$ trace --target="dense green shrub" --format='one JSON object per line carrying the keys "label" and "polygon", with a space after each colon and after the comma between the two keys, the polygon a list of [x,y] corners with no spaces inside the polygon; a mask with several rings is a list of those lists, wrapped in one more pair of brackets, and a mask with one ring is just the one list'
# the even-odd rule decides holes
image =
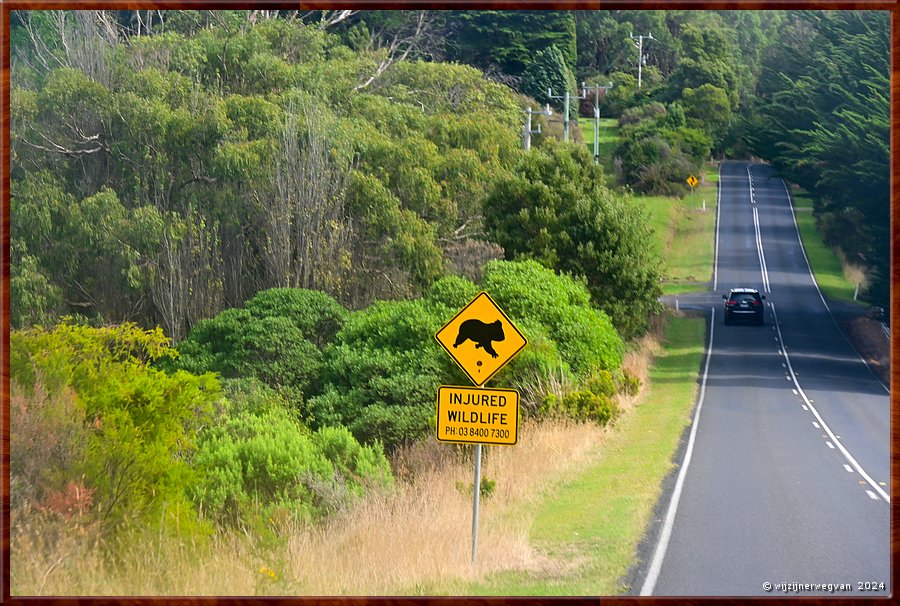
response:
{"label": "dense green shrub", "polygon": [[322,377],[326,385],[323,393],[311,399],[308,404],[317,425],[346,425],[358,439],[368,442],[380,438],[389,451],[404,441],[420,437],[428,432],[437,389],[444,377],[453,376],[456,381],[462,380],[461,372],[451,376],[453,362],[440,349],[433,336],[443,323],[453,316],[439,317],[435,309],[446,311],[446,307],[431,305],[422,299],[403,301],[382,301],[349,315],[331,346],[327,348]]}
{"label": "dense green shrub", "polygon": [[576,374],[585,375],[595,369],[613,369],[620,367],[625,346],[606,313],[590,307],[590,295],[583,282],[564,275],[559,275],[533,261],[515,262],[494,261],[487,264],[484,271],[484,288],[511,317],[533,322],[545,328],[549,337],[556,343],[561,357]]}
{"label": "dense green shrub", "polygon": [[341,326],[347,314],[347,310],[332,297],[320,291],[297,288],[272,288],[258,293],[244,304],[244,308],[254,316],[265,317],[287,317],[304,337],[320,347],[330,342]]}
{"label": "dense green shrub", "polygon": [[594,422],[602,426],[606,425],[615,419],[620,414],[616,401],[609,396],[595,393],[588,390],[570,392],[561,398],[553,394],[549,394],[545,400],[542,411],[546,415],[560,415],[577,420]]}
{"label": "dense green shrub", "polygon": [[570,117],[577,117],[578,107],[578,100],[574,97],[578,96],[577,83],[574,75],[566,63],[562,53],[556,46],[552,46],[536,53],[522,75],[521,91],[543,104],[550,103],[563,112],[563,104],[560,99],[549,97],[548,90],[555,97],[563,96],[568,91],[571,96],[569,108]]}
{"label": "dense green shrub", "polygon": [[322,348],[331,341],[344,320],[347,311],[330,296],[320,292],[303,289],[278,288],[261,292],[247,302],[246,307],[229,309],[212,318],[198,322],[187,338],[178,345],[179,357],[172,362],[176,367],[195,372],[217,372],[226,377],[255,377],[274,387],[292,388],[304,395],[318,392],[320,387],[319,378],[323,362]]}
{"label": "dense green shrub", "polygon": [[393,483],[389,465],[378,445],[361,446],[345,428],[326,427],[312,433],[297,422],[283,404],[276,399],[252,413],[247,405],[238,405],[237,412],[229,411],[203,432],[194,464],[203,471],[203,479],[193,487],[193,497],[207,514],[219,521],[233,523],[271,513],[274,509],[285,508],[298,520],[312,520],[341,508],[369,489],[388,487]]}
{"label": "dense green shrub", "polygon": [[[51,329],[32,329],[12,332],[10,368],[12,380],[28,399],[20,401],[20,418],[31,418],[32,430],[54,435],[55,417],[60,411],[54,402],[58,397],[71,402],[67,409],[75,426],[83,428],[55,446],[73,453],[60,452],[50,459],[66,468],[43,470],[39,492],[64,491],[66,482],[76,479],[91,493],[93,512],[106,529],[122,522],[164,521],[164,526],[190,523],[190,516],[172,519],[173,511],[187,515],[193,508],[184,506],[188,489],[199,479],[190,461],[194,452],[197,432],[208,421],[213,405],[221,399],[221,389],[216,378],[209,373],[198,377],[181,370],[168,374],[149,365],[152,361],[173,353],[161,329],[145,331],[132,324],[100,328],[63,323]],[[26,454],[12,451],[13,462]],[[46,394],[44,398],[33,398],[36,393]]]}

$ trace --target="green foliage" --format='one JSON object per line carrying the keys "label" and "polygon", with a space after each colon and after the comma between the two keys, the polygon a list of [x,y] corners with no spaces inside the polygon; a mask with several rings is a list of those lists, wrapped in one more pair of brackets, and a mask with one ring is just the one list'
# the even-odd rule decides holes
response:
{"label": "green foliage", "polygon": [[436,391],[451,362],[434,343],[433,334],[440,328],[442,321],[424,300],[378,302],[349,316],[327,351],[323,377],[328,386],[308,404],[319,425],[346,425],[357,438],[365,442],[381,439],[389,451],[404,442],[420,437],[428,431]]}
{"label": "green foliage", "polygon": [[679,97],[685,89],[695,89],[705,85],[710,85],[725,91],[731,108],[736,108],[739,104],[743,70],[739,70],[739,51],[735,43],[733,30],[724,27],[715,18],[706,23],[687,23],[681,31],[680,38],[682,53],[666,84],[668,97],[673,100]]}
{"label": "green foliage", "polygon": [[889,98],[889,18],[878,12],[846,13],[818,13],[788,12],[785,32],[763,63],[758,105],[745,121],[743,132],[752,152],[770,161],[778,173],[812,193],[817,203],[814,211],[828,243],[839,246],[849,258],[864,262],[875,277],[871,300],[885,306],[888,300],[890,175]]}
{"label": "green foliage", "polygon": [[[492,480],[482,476],[480,483],[480,487],[479,494],[481,498],[486,498],[492,496],[496,487],[496,480]],[[466,483],[458,480],[456,483],[456,487],[459,492],[470,497],[473,496],[473,483]]]}
{"label": "green foliage", "polygon": [[[75,434],[78,440],[65,446],[83,454],[81,458],[70,457],[67,469],[56,469],[58,482],[78,477],[92,493],[93,513],[108,530],[123,521],[144,522],[152,518],[158,522],[160,511],[185,500],[188,488],[199,479],[189,461],[196,449],[196,433],[207,421],[213,405],[221,399],[220,383],[211,375],[194,376],[181,370],[168,375],[148,364],[173,353],[160,329],[144,331],[131,324],[102,328],[93,328],[64,323],[48,330],[37,328],[12,332],[10,368],[12,381],[27,394],[45,392],[51,397],[31,402],[37,408],[31,414],[51,424],[55,413],[51,403],[68,389],[76,398],[69,409],[76,423],[87,430]],[[60,490],[64,487],[58,483],[41,488]]]}
{"label": "green foliage", "polygon": [[571,11],[518,11],[461,11],[453,14],[457,21],[454,56],[457,60],[484,68],[494,65],[498,66],[503,73],[515,76],[523,74],[531,63],[535,54],[554,45],[562,52],[563,60],[573,70],[576,64],[575,21]]}
{"label": "green foliage", "polygon": [[590,295],[583,282],[564,275],[559,275],[534,261],[516,262],[494,262],[486,264],[483,284],[485,289],[511,318],[520,318],[527,322],[532,322],[544,328],[550,338],[560,346],[559,355],[577,375],[583,376],[595,369],[612,369],[620,366],[624,352],[624,345],[608,315],[590,306]]}
{"label": "green foliage", "polygon": [[[264,287],[286,283],[273,277],[269,257],[274,240],[267,226],[275,222],[303,232],[302,221],[335,221],[346,227],[341,256],[304,269],[309,275],[332,274],[323,263],[339,264],[344,277],[334,292],[344,304],[359,309],[375,299],[418,296],[443,273],[443,244],[461,225],[477,223],[481,202],[496,175],[506,172],[518,151],[521,110],[513,92],[469,66],[410,60],[395,61],[386,71],[387,50],[339,46],[336,37],[299,20],[269,19],[251,25],[248,11],[223,14],[166,13],[166,32],[132,37],[105,55],[109,68],[102,79],[87,75],[57,40],[37,49],[22,28],[15,33],[19,52],[36,70],[14,70],[12,149],[12,239],[26,242],[15,249],[24,267],[15,280],[16,322],[50,321],[59,313],[75,310],[101,323],[133,318],[146,325],[161,324],[178,341],[192,326]],[[318,218],[313,207],[305,219],[278,216],[269,199],[280,182],[279,166],[318,166],[305,161],[314,144],[341,166],[353,166],[348,183],[336,178],[334,197],[345,201],[335,217]],[[365,14],[368,27],[405,34],[410,15]],[[293,115],[301,125],[295,157],[286,157],[285,129]],[[315,188],[284,204],[307,204]],[[325,191],[324,175],[310,174],[308,181]],[[32,25],[52,27],[54,21],[36,17]]]}
{"label": "green foliage", "polygon": [[607,189],[602,170],[594,164],[588,152],[580,147],[549,144],[523,157],[514,176],[501,179],[484,204],[485,224],[494,239],[503,246],[509,258],[534,259],[545,266],[585,278],[594,304],[608,314],[619,332],[627,338],[645,331],[649,314],[655,309],[658,295],[659,260],[648,246],[650,226],[647,216],[629,203],[628,198]]}
{"label": "green foliage", "polygon": [[234,406],[239,410],[230,410],[203,432],[194,464],[203,471],[203,480],[194,486],[191,496],[211,517],[221,522],[232,523],[267,515],[280,508],[287,509],[296,519],[309,521],[340,509],[369,489],[390,487],[393,483],[388,463],[378,446],[361,446],[346,429],[328,427],[312,433],[293,419],[283,404],[274,397],[272,401],[254,411],[238,401]]}
{"label": "green foliage", "polygon": [[10,302],[11,324],[14,328],[35,325],[45,325],[52,322],[57,314],[62,302],[61,290],[50,282],[46,275],[42,272],[37,258],[28,254],[21,241],[14,241],[9,244],[11,249],[10,280]]}
{"label": "green foliage", "polygon": [[275,388],[289,387],[302,394],[316,393],[320,386],[319,379],[323,362],[322,348],[334,338],[346,315],[346,310],[331,297],[321,292],[302,289],[279,288],[261,292],[247,302],[246,307],[228,309],[215,317],[198,322],[186,339],[178,345],[179,356],[170,363],[176,367],[195,372],[216,372],[225,377],[254,377]]}
{"label": "green foliage", "polygon": [[[536,53],[522,76],[522,92],[532,97],[543,104],[549,103],[557,107],[560,111],[564,111],[564,101],[557,98],[551,98],[550,92],[555,97],[563,96],[568,91],[573,98],[578,95],[576,80],[570,68],[566,63],[560,50],[555,45]],[[577,116],[578,104],[577,99],[571,98],[569,108],[571,117]]]}
{"label": "green foliage", "polygon": [[712,144],[709,134],[685,124],[698,124],[696,120],[688,121],[683,105],[685,101],[671,103],[668,108],[657,102],[633,107],[623,112],[621,118],[620,140],[615,152],[620,160],[624,180],[637,190],[645,193],[670,195],[683,194],[687,191],[684,175],[698,172],[701,164],[709,155]]}
{"label": "green foliage", "polygon": [[600,108],[601,116],[608,117],[619,118],[625,109],[633,105],[637,102],[639,93],[637,86],[636,78],[630,74],[621,72],[614,72],[609,75],[609,79],[613,84],[613,88],[608,91],[601,102]]}
{"label": "green foliage", "polygon": [[571,392],[560,398],[553,394],[549,394],[545,400],[542,412],[548,415],[560,415],[582,421],[590,421],[604,426],[615,420],[619,413],[618,406],[613,398],[603,394],[597,394],[588,390]]}
{"label": "green foliage", "polygon": [[726,91],[711,84],[704,84],[695,89],[688,88],[683,91],[681,104],[684,108],[684,113],[690,125],[704,131],[715,142],[722,142],[732,119],[732,111]]}

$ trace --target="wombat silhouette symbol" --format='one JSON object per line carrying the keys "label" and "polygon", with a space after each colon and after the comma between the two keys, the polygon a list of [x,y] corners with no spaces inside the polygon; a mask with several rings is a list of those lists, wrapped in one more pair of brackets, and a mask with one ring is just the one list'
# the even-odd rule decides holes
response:
{"label": "wombat silhouette symbol", "polygon": [[476,349],[481,348],[493,358],[497,358],[498,354],[493,348],[492,343],[496,341],[501,341],[505,340],[501,319],[490,323],[486,323],[476,319],[470,319],[463,322],[459,327],[458,335],[453,345],[454,349],[468,340],[474,341]]}

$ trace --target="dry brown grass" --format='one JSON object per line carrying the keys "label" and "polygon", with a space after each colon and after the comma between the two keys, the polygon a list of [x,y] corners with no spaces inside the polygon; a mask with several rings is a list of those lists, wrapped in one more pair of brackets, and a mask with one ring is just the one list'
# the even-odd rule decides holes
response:
{"label": "dry brown grass", "polygon": [[472,448],[426,443],[421,449],[445,449],[453,454],[437,464],[414,470],[414,479],[400,482],[395,492],[372,496],[319,527],[282,528],[283,540],[261,548],[256,537],[225,531],[213,538],[211,547],[199,548],[170,537],[155,536],[151,529],[125,538],[129,548],[116,550],[123,556],[110,557],[110,549],[70,524],[25,512],[13,512],[14,534],[11,549],[13,595],[378,595],[418,593],[435,584],[469,580],[488,573],[512,568],[539,571],[553,568],[555,563],[528,544],[529,517],[521,514],[552,485],[576,467],[603,441],[604,430],[592,425],[550,421],[522,426],[518,446],[485,448],[482,474],[497,483],[493,495],[482,499],[477,567],[470,566],[472,499],[468,491],[473,479]]}
{"label": "dry brown grass", "polygon": [[860,265],[852,263],[848,260],[844,252],[838,248],[834,248],[840,261],[844,278],[851,284],[855,286],[856,284],[860,284],[860,292],[864,292],[867,290],[869,283],[867,274],[864,268]]}

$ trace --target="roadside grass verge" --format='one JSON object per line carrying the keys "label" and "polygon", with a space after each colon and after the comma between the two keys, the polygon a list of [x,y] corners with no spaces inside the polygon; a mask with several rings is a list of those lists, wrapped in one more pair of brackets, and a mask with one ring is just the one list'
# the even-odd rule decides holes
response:
{"label": "roadside grass verge", "polygon": [[663,260],[663,278],[662,289],[664,294],[679,294],[689,292],[701,292],[707,290],[711,279],[714,249],[717,194],[718,170],[716,166],[704,166],[703,182],[695,188],[694,192],[681,198],[664,196],[635,196],[636,200],[644,204],[650,212],[652,225],[656,236],[654,243]]}
{"label": "roadside grass verge", "polygon": [[460,595],[616,595],[628,590],[620,584],[633,562],[637,546],[642,538],[660,494],[663,480],[674,467],[672,460],[684,428],[689,425],[697,389],[697,379],[704,350],[706,326],[701,318],[671,317],[667,323],[662,344],[655,347],[648,385],[636,406],[621,416],[604,441],[593,450],[589,459],[573,474],[547,490],[545,499],[535,507],[517,512],[517,517],[531,519],[527,540],[552,563],[541,570],[512,570],[494,573],[471,584],[445,586],[440,593]]}
{"label": "roadside grass verge", "polygon": [[801,191],[797,193],[792,192],[797,222],[804,248],[819,287],[826,296],[837,300],[852,301],[857,281],[862,283],[861,290],[866,286],[865,276],[861,269],[846,262],[835,249],[825,244],[816,225],[812,209],[812,200],[808,193]]}

